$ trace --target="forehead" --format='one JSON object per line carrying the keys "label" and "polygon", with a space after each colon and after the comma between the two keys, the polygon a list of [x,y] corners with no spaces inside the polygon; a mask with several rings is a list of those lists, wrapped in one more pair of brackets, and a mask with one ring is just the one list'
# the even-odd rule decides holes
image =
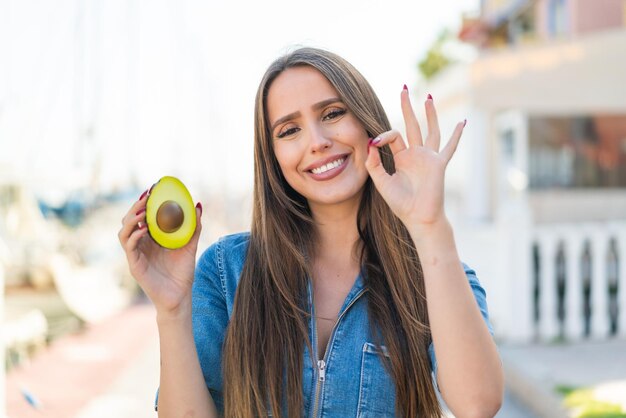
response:
{"label": "forehead", "polygon": [[270,123],[283,116],[294,112],[303,111],[310,108],[314,104],[332,97],[339,97],[337,91],[323,74],[313,67],[307,66],[289,68],[285,70],[274,80],[269,89],[267,99],[267,110]]}

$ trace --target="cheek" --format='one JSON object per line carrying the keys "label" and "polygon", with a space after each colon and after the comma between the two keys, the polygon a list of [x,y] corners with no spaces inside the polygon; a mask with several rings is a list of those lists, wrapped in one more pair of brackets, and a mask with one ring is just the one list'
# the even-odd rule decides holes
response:
{"label": "cheek", "polygon": [[274,149],[275,156],[284,175],[287,176],[289,175],[289,171],[297,168],[298,160],[298,154],[295,150],[285,146],[279,146]]}
{"label": "cheek", "polygon": [[366,129],[357,122],[355,121],[349,125],[345,127],[345,134],[351,138],[356,142],[359,143],[363,141],[367,142],[368,136]]}
{"label": "cheek", "polygon": [[359,126],[355,124],[345,124],[341,126],[336,126],[333,130],[327,133],[328,136],[334,140],[353,146],[357,146],[363,141],[367,144],[367,134],[366,130]]}

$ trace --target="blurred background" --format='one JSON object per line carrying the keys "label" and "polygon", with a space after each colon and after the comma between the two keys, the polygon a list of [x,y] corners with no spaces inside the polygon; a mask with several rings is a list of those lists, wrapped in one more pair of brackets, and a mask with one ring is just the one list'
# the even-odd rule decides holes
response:
{"label": "blurred background", "polygon": [[117,236],[121,219],[141,193],[165,174],[179,177],[204,206],[201,251],[222,235],[249,229],[252,191],[253,106],[257,86],[266,67],[278,56],[300,45],[327,48],[351,61],[373,85],[395,127],[404,130],[398,96],[406,83],[415,104],[422,103],[428,93],[433,95],[445,139],[458,121],[468,118],[467,129],[447,173],[446,210],[452,220],[462,260],[474,267],[487,293],[490,315],[506,372],[507,394],[499,417],[626,417],[626,0],[440,0],[436,2],[349,0],[339,2],[152,0],[61,0],[56,2],[0,0],[0,265],[3,369],[0,378],[0,417],[156,417],[153,405],[159,370],[158,339],[153,309],[130,275]]}

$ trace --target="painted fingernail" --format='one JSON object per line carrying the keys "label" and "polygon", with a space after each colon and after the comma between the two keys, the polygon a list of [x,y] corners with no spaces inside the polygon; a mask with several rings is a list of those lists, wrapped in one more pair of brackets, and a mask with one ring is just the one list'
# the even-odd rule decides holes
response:
{"label": "painted fingernail", "polygon": [[199,201],[196,205],[197,206],[195,207],[200,209],[200,215],[202,215],[203,207],[202,209],[202,205]]}
{"label": "painted fingernail", "polygon": [[372,140],[372,145],[374,145],[378,144],[381,140],[381,138],[380,137],[376,137],[376,138]]}
{"label": "painted fingernail", "polygon": [[148,192],[148,190],[147,190],[143,192],[140,197],[139,200],[141,200],[145,197]]}
{"label": "painted fingernail", "polygon": [[143,208],[137,212],[136,211],[136,215],[140,215],[141,213],[145,212],[145,208]]}
{"label": "painted fingernail", "polygon": [[431,94],[428,94],[427,100],[428,99],[429,100],[433,100],[433,98]]}
{"label": "painted fingernail", "polygon": [[467,120],[468,119],[464,119],[463,126],[464,128],[466,126]]}
{"label": "painted fingernail", "polygon": [[406,84],[403,85],[403,90],[408,90],[408,88]]}

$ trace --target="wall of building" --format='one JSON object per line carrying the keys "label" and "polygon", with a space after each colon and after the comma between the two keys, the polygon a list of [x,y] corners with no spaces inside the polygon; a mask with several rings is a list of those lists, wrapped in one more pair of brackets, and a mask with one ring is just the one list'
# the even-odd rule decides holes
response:
{"label": "wall of building", "polygon": [[475,99],[476,105],[482,108],[495,110],[513,108],[534,112],[558,115],[593,112],[622,113],[626,112],[626,83],[616,83],[626,72],[626,30],[599,32],[582,39],[569,41],[565,40],[497,51],[488,51],[470,66],[470,89],[476,93]]}
{"label": "wall of building", "polygon": [[572,8],[572,34],[578,35],[596,31],[622,27],[626,26],[625,15],[624,11],[626,4],[625,0],[570,0]]}
{"label": "wall of building", "polygon": [[626,215],[626,194],[623,189],[606,190],[601,189],[583,190],[579,189],[571,190],[552,190],[529,192],[529,203],[533,216],[533,221],[540,224],[545,224],[559,222],[567,222],[608,221],[616,219],[623,219]]}

